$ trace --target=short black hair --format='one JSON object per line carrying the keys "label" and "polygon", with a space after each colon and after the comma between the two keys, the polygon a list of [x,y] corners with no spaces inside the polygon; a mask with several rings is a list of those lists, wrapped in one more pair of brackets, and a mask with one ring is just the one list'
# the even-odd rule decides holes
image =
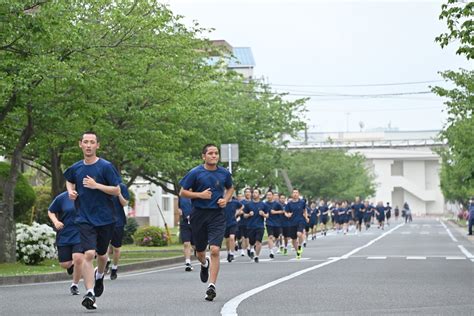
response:
{"label": "short black hair", "polygon": [[218,148],[217,145],[210,143],[208,145],[207,143],[204,147],[203,145],[202,152],[202,153],[204,156],[207,152],[209,147],[214,147]]}
{"label": "short black hair", "polygon": [[87,134],[90,135],[95,135],[96,137],[97,142],[99,143],[99,138],[98,134],[94,131],[88,130],[90,131],[85,131],[81,136],[80,140],[82,141],[83,140],[83,136]]}

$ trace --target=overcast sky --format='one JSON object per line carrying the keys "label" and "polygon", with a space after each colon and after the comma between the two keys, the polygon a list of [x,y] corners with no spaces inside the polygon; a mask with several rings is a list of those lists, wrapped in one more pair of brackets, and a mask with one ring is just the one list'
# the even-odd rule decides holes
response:
{"label": "overcast sky", "polygon": [[443,100],[432,94],[427,93],[430,85],[445,85],[438,72],[446,69],[473,68],[464,57],[455,55],[455,45],[441,50],[434,38],[447,29],[444,22],[438,19],[443,1],[425,0],[406,1],[402,0],[385,1],[297,0],[164,0],[175,14],[183,15],[187,24],[195,20],[203,27],[216,29],[208,37],[212,39],[223,39],[235,47],[251,47],[256,63],[255,76],[264,78],[277,91],[288,92],[295,97],[308,96],[306,120],[311,131],[359,131],[361,121],[365,130],[389,126],[403,130],[441,129],[445,120]]}

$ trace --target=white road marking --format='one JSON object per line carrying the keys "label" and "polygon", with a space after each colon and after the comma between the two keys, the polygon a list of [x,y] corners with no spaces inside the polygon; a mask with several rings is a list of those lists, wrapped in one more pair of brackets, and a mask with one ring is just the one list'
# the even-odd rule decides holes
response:
{"label": "white road marking", "polygon": [[424,260],[427,258],[423,256],[407,256],[406,259],[409,260]]}
{"label": "white road marking", "polygon": [[447,259],[445,260],[463,260],[467,259],[465,257],[457,256],[449,256],[445,258]]}
{"label": "white road marking", "polygon": [[463,248],[465,247],[461,245],[458,245],[459,248],[467,258],[472,259],[474,259],[474,255],[470,253],[467,249]]}
{"label": "white road marking", "polygon": [[440,222],[441,224],[446,230],[448,234],[454,242],[458,242],[458,240],[453,236],[451,232],[445,224],[444,222]]}
{"label": "white road marking", "polygon": [[387,258],[388,257],[382,256],[378,256],[380,257],[375,256],[373,257],[367,257],[368,260],[383,260]]}
{"label": "white road marking", "polygon": [[293,258],[288,261],[297,261],[295,262],[311,259],[309,258],[304,258],[296,259],[298,258]]}
{"label": "white road marking", "polygon": [[346,259],[353,255],[361,250],[370,246],[377,241],[392,233],[392,232],[405,224],[403,223],[397,226],[374,239],[362,246],[354,249],[348,253],[336,259],[333,259],[311,267],[295,272],[287,276],[278,279],[243,293],[233,298],[224,304],[221,310],[221,315],[237,315],[237,309],[240,303],[246,299],[262,291],[284,282],[290,280],[306,273],[323,267],[329,265],[342,259]]}
{"label": "white road marking", "polygon": [[429,235],[430,233],[431,232],[423,231],[419,233],[422,235]]}

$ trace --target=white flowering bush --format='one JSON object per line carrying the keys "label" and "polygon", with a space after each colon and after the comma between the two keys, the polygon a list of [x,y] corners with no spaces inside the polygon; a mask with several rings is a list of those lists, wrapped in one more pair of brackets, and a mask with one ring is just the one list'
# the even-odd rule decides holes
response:
{"label": "white flowering bush", "polygon": [[19,223],[16,224],[16,254],[17,260],[29,265],[34,265],[46,259],[52,259],[56,257],[56,249],[54,245],[55,243],[56,234],[52,228],[45,224],[39,224],[35,222],[30,226]]}

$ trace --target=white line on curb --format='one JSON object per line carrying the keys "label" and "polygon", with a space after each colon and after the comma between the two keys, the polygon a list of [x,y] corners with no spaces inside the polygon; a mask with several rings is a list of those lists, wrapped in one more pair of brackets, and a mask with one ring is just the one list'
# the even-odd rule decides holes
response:
{"label": "white line on curb", "polygon": [[395,230],[404,225],[403,223],[397,226],[374,239],[369,242],[363,246],[356,248],[348,253],[338,258],[335,258],[323,263],[316,265],[312,267],[301,270],[286,276],[265,284],[259,287],[252,289],[237,296],[225,303],[221,310],[221,315],[237,315],[237,309],[240,303],[246,299],[262,291],[279,284],[297,277],[308,272],[318,269],[343,259],[349,258],[350,256],[367,247],[391,233]]}
{"label": "white line on curb", "polygon": [[459,248],[468,259],[474,259],[474,255],[470,253],[467,249],[463,248],[465,247],[461,245],[458,245]]}
{"label": "white line on curb", "polygon": [[454,242],[458,242],[458,240],[453,236],[451,232],[445,224],[445,223],[441,221],[442,222],[440,222],[443,227],[445,228],[448,233],[448,234]]}

